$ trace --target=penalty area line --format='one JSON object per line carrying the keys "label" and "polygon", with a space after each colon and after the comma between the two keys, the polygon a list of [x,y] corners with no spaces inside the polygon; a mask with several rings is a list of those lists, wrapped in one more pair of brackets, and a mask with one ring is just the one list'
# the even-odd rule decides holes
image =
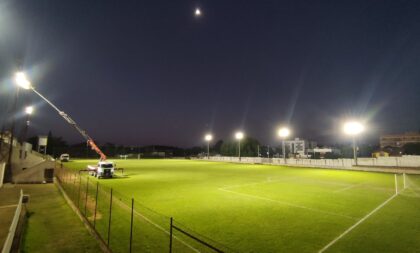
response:
{"label": "penalty area line", "polygon": [[277,203],[283,205],[301,209],[308,210],[314,212],[335,216],[343,217],[349,219],[356,220],[357,218],[350,216],[336,213],[322,210],[305,206],[295,204],[284,201],[276,200],[268,198],[252,195],[233,191],[222,188],[217,189],[219,190],[234,194],[250,198],[262,200]]}
{"label": "penalty area line", "polygon": [[319,249],[318,253],[322,253],[329,248],[339,240],[346,235],[355,228],[379,210],[397,196],[399,194],[394,194],[389,198],[361,219],[345,231],[337,237],[334,239],[320,250]]}

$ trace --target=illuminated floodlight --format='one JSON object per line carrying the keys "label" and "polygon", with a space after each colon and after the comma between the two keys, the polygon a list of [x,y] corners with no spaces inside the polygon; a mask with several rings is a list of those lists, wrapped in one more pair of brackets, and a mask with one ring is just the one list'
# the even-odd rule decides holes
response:
{"label": "illuminated floodlight", "polygon": [[244,135],[243,132],[238,132],[235,134],[235,138],[238,140],[239,140],[243,139]]}
{"label": "illuminated floodlight", "polygon": [[288,128],[284,127],[283,127],[278,130],[278,134],[281,138],[285,138],[289,136],[290,134],[290,130]]}
{"label": "illuminated floodlight", "polygon": [[33,108],[32,106],[27,106],[25,109],[25,113],[29,115],[31,115],[32,114],[34,109]]}
{"label": "illuminated floodlight", "polygon": [[348,121],[350,122],[346,122],[343,126],[343,132],[348,135],[354,136],[359,134],[363,132],[365,128],[360,122],[354,121]]}
{"label": "illuminated floodlight", "polygon": [[21,72],[17,72],[15,75],[15,83],[20,87],[24,89],[29,89],[31,88],[31,84],[30,82],[27,78],[25,74],[26,73]]}
{"label": "illuminated floodlight", "polygon": [[196,17],[202,16],[200,15],[202,14],[200,8],[196,8],[195,11],[195,13],[194,13]]}
{"label": "illuminated floodlight", "polygon": [[209,142],[210,141],[214,138],[213,137],[211,134],[206,134],[205,136],[205,140]]}

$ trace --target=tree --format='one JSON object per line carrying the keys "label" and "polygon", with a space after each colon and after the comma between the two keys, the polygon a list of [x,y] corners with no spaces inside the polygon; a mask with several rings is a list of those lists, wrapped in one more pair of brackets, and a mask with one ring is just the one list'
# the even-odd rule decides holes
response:
{"label": "tree", "polygon": [[420,143],[408,143],[403,146],[403,153],[409,155],[420,155]]}
{"label": "tree", "polygon": [[64,138],[60,137],[54,137],[51,131],[49,131],[48,134],[47,144],[47,148],[46,153],[54,157],[59,154],[56,154],[58,150],[58,149],[66,147],[68,147],[67,142],[62,139]]}
{"label": "tree", "polygon": [[221,148],[223,144],[223,140],[218,140],[214,145],[212,149],[214,153],[219,154],[221,154]]}
{"label": "tree", "polygon": [[[249,137],[247,137],[242,140],[241,141],[241,156],[246,157],[256,157],[258,154],[258,147],[259,143],[256,139]],[[221,151],[220,153],[225,156],[238,156],[238,141],[231,141],[227,142],[223,142],[221,146]]]}

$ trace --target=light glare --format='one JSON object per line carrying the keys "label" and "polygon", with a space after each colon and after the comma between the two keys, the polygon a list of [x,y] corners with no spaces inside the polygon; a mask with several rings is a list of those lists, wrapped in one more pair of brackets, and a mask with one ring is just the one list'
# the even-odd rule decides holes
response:
{"label": "light glare", "polygon": [[25,113],[29,115],[31,115],[33,112],[33,107],[31,106],[27,106],[25,109]]}
{"label": "light glare", "polygon": [[360,122],[354,121],[349,121],[344,124],[343,129],[344,133],[350,135],[357,135],[364,131],[364,127]]}
{"label": "light glare", "polygon": [[211,141],[213,138],[214,137],[210,134],[206,134],[208,135],[205,135],[205,140],[207,141]]}
{"label": "light glare", "polygon": [[195,11],[195,16],[201,16],[201,10],[198,8],[196,8]]}
{"label": "light glare", "polygon": [[278,131],[278,135],[283,138],[288,137],[290,134],[290,130],[288,128],[284,127],[282,129],[281,127]]}
{"label": "light glare", "polygon": [[235,138],[238,140],[239,140],[243,139],[244,135],[242,132],[238,132],[235,134]]}
{"label": "light glare", "polygon": [[19,72],[15,74],[15,83],[20,87],[24,89],[29,89],[31,88],[31,84],[27,78],[24,72]]}

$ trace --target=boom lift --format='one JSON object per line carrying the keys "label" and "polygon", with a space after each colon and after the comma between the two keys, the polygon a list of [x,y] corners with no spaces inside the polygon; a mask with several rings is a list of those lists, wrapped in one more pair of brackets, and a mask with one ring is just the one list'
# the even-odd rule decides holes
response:
{"label": "boom lift", "polygon": [[[81,134],[87,141],[87,145],[91,147],[91,149],[95,151],[100,157],[100,161],[95,165],[88,165],[86,170],[80,170],[79,173],[83,171],[88,171],[89,174],[98,178],[103,177],[108,178],[112,178],[116,169],[113,162],[106,161],[107,157],[106,156],[95,143],[91,137],[84,130],[80,128],[72,118],[63,111],[59,110],[56,106],[49,101],[40,94],[38,93],[41,97],[51,105],[59,114],[61,116]],[[123,169],[120,169],[122,172],[123,174]]]}
{"label": "boom lift", "polygon": [[32,87],[32,90],[43,99],[56,110],[59,114],[61,116],[70,124],[86,139],[87,143],[100,157],[100,161],[104,161],[108,158],[106,156],[99,148],[95,143],[91,137],[85,131],[80,128],[72,118],[63,111],[59,110],[54,104],[47,99],[45,97]]}
{"label": "boom lift", "polygon": [[[115,169],[114,163],[105,160],[108,158],[106,156],[95,143],[91,137],[85,131],[80,128],[72,118],[63,111],[59,109],[51,102],[36,90],[29,80],[28,80],[23,72],[18,72],[15,76],[15,81],[18,86],[24,89],[30,89],[33,91],[51,106],[58,112],[61,117],[62,117],[80,133],[87,141],[87,145],[91,147],[100,157],[100,161],[98,162],[97,166],[89,166],[85,171],[89,171],[89,173],[98,177],[112,177]],[[121,169],[123,173],[123,169]]]}

